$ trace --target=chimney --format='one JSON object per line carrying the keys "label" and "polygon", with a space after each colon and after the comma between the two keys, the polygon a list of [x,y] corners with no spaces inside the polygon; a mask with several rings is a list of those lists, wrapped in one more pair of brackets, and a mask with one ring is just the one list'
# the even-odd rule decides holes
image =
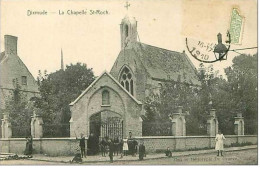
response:
{"label": "chimney", "polygon": [[14,36],[10,35],[6,35],[4,36],[5,42],[5,54],[13,54],[17,55],[17,40],[18,38]]}

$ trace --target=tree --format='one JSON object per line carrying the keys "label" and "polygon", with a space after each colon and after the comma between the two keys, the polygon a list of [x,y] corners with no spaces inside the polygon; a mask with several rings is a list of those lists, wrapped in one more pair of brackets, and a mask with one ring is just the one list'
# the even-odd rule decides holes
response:
{"label": "tree", "polygon": [[72,64],[66,67],[65,71],[61,70],[57,71],[53,73],[49,74],[45,71],[43,77],[39,71],[38,81],[41,97],[37,99],[35,105],[38,109],[38,113],[42,115],[44,120],[45,125],[44,134],[46,136],[69,136],[69,122],[71,115],[69,104],[74,100],[94,81],[95,77],[93,73],[92,68],[87,68],[86,64],[78,63],[74,65]]}
{"label": "tree", "polygon": [[[172,125],[168,116],[176,111],[178,106],[182,106],[185,113],[188,115],[194,105],[195,100],[198,99],[198,89],[187,84],[174,81],[169,82],[165,82],[160,89],[160,93],[158,94],[151,92],[150,96],[146,98],[145,105],[146,116],[144,122],[145,123],[144,130],[146,132],[145,128],[149,129],[150,134],[155,135],[161,133],[160,135],[169,135],[170,133],[166,134],[164,133],[168,127]],[[192,121],[191,124],[198,124],[191,119],[189,122]],[[154,129],[154,131],[150,130]],[[157,131],[162,130],[159,132]]]}
{"label": "tree", "polygon": [[11,91],[9,97],[6,102],[5,108],[1,111],[5,113],[3,114],[9,115],[9,117],[12,127],[12,136],[15,137],[25,137],[30,135],[30,128],[31,116],[33,113],[33,102],[27,100],[26,95],[22,92],[18,83],[19,82],[15,82],[14,87],[15,85],[15,89]]}
{"label": "tree", "polygon": [[258,59],[256,54],[252,56],[243,54],[243,55],[238,56],[233,59],[233,65],[225,69],[225,72],[227,76],[228,84],[227,90],[230,93],[228,98],[230,107],[235,111],[239,111],[243,114],[245,121],[245,134],[257,134],[258,109],[257,104],[258,100],[257,93],[258,82],[257,61]]}

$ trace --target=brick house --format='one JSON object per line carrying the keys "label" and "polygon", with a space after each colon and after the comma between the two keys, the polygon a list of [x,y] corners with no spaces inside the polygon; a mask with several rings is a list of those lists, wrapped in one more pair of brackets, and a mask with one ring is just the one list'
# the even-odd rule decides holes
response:
{"label": "brick house", "polygon": [[[17,52],[17,37],[9,35],[5,35],[4,38],[5,51],[0,53],[0,108],[4,110],[7,99],[8,100],[11,95],[12,91],[15,89],[17,84],[20,86],[20,90],[22,91],[24,96],[29,100],[33,97],[35,97],[40,94],[39,93],[38,86],[34,78],[26,66],[22,61],[18,55]],[[1,114],[0,116],[1,120],[2,118]]]}
{"label": "brick house", "polygon": [[29,99],[38,95],[39,93],[38,86],[36,81],[26,66],[18,55],[17,52],[17,37],[9,35],[5,35],[5,51],[0,53],[0,88],[1,94],[0,92],[1,100],[0,98],[1,105],[0,103],[1,108],[4,108],[6,100],[13,89],[15,89],[16,83],[18,83],[22,92],[25,93],[25,94],[29,101]]}

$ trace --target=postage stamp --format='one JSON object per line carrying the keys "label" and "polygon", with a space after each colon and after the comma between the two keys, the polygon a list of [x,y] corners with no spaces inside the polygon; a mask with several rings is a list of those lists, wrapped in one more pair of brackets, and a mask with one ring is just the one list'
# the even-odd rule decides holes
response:
{"label": "postage stamp", "polygon": [[233,8],[232,11],[231,15],[230,28],[229,30],[231,38],[231,44],[241,44],[242,40],[243,27],[245,18],[241,15],[238,8]]}

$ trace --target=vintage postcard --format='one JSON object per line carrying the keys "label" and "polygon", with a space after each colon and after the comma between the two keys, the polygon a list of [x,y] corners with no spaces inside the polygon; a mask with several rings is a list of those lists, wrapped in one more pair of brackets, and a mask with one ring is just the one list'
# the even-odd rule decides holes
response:
{"label": "vintage postcard", "polygon": [[257,0],[115,0],[0,0],[0,76],[0,131],[0,165],[208,165],[258,165],[258,81]]}

